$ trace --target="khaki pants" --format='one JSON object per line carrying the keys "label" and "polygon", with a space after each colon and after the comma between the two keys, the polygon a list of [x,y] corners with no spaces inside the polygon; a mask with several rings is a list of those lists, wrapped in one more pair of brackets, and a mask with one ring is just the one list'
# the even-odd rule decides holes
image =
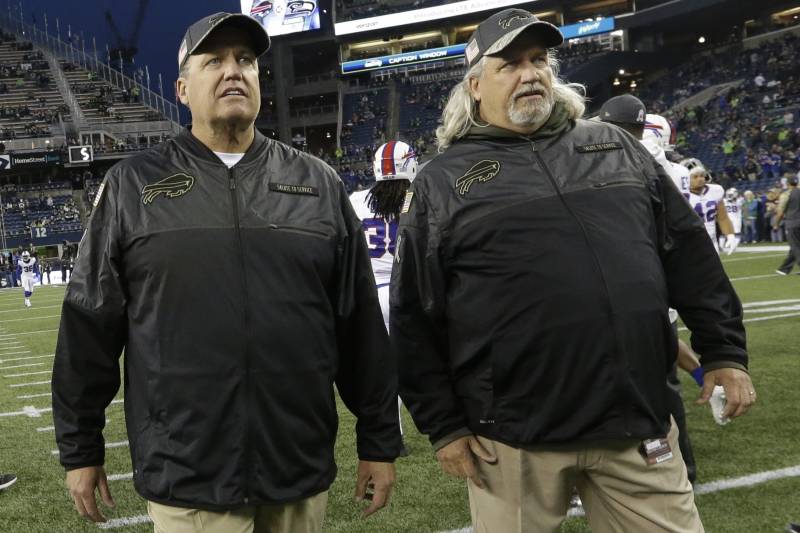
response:
{"label": "khaki pants", "polygon": [[478,459],[480,475],[486,484],[482,490],[468,481],[471,514],[475,533],[533,533],[556,532],[565,517],[573,487],[577,487],[593,533],[670,532],[699,533],[704,531],[695,503],[692,490],[678,444],[678,431],[673,420],[668,438],[674,457],[657,465],[648,465],[639,451],[640,441],[625,441],[528,449],[515,448],[479,436],[480,443],[499,459],[493,466]]}
{"label": "khaki pants", "polygon": [[285,505],[267,505],[255,507],[248,507],[226,512],[215,512],[169,506],[147,501],[148,513],[153,520],[155,533],[321,533],[328,495],[327,491],[310,498]]}

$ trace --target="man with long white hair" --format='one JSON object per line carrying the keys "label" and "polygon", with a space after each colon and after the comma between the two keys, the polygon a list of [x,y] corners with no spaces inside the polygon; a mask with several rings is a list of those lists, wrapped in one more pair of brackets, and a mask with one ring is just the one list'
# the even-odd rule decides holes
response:
{"label": "man with long white hair", "polygon": [[421,169],[403,204],[390,291],[390,336],[398,354],[400,393],[419,429],[429,436],[444,472],[468,480],[473,525],[478,532],[556,532],[566,513],[572,487],[577,488],[594,531],[703,531],[667,404],[664,382],[678,351],[667,310],[677,308],[692,331],[692,347],[701,355],[705,377],[701,400],[707,401],[717,383],[725,388],[728,400],[724,415],[742,416],[756,397],[749,377],[741,306],[701,223],[663,169],[636,139],[611,125],[583,120],[584,99],[576,86],[559,81],[553,49],[564,41],[558,29],[523,10],[510,9],[494,14],[480,24],[466,46],[468,73],[450,94],[437,135],[441,154]]}

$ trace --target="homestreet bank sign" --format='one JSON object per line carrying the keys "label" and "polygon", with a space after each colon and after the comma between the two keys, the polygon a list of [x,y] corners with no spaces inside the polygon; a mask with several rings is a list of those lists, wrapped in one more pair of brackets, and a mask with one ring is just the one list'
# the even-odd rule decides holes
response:
{"label": "homestreet bank sign", "polygon": [[15,167],[23,166],[61,164],[62,161],[60,152],[29,152],[27,153],[20,153],[4,154],[2,157],[3,161],[0,165],[0,170],[9,170]]}

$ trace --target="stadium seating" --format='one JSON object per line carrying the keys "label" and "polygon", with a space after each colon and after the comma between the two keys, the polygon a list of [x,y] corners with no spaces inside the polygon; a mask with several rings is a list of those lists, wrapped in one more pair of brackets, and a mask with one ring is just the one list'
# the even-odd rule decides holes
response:
{"label": "stadium seating", "polygon": [[7,237],[44,237],[49,234],[73,233],[82,229],[80,218],[80,212],[73,198],[72,189],[70,182],[59,182],[55,183],[41,184],[29,186],[7,186],[3,188],[4,222]]}
{"label": "stadium seating", "polygon": [[0,38],[0,92],[0,140],[51,136],[50,126],[59,123],[59,113],[68,120],[69,110],[55,84],[48,63],[40,52],[33,49],[30,43],[18,41],[14,35],[2,34]]}
{"label": "stadium seating", "polygon": [[139,122],[165,119],[159,113],[141,103],[140,97],[137,93],[138,89],[130,88],[120,89],[98,78],[96,73],[78,67],[65,61],[61,61],[60,65],[82,110],[88,127],[97,127],[105,123],[124,122]]}

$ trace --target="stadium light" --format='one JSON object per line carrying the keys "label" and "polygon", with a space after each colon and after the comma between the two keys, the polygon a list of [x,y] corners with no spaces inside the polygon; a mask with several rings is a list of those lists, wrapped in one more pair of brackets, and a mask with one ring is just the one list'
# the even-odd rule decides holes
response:
{"label": "stadium light", "polygon": [[620,84],[620,80],[617,78],[616,77],[613,83],[614,86],[619,86]]}
{"label": "stadium light", "polygon": [[625,70],[623,69],[619,69],[619,75],[623,75],[625,74]]}
{"label": "stadium light", "polygon": [[704,36],[700,36],[698,40],[698,41],[700,44],[704,44],[706,42],[706,38]]}
{"label": "stadium light", "polygon": [[637,87],[636,81],[634,79],[630,84],[630,88],[632,89]]}

